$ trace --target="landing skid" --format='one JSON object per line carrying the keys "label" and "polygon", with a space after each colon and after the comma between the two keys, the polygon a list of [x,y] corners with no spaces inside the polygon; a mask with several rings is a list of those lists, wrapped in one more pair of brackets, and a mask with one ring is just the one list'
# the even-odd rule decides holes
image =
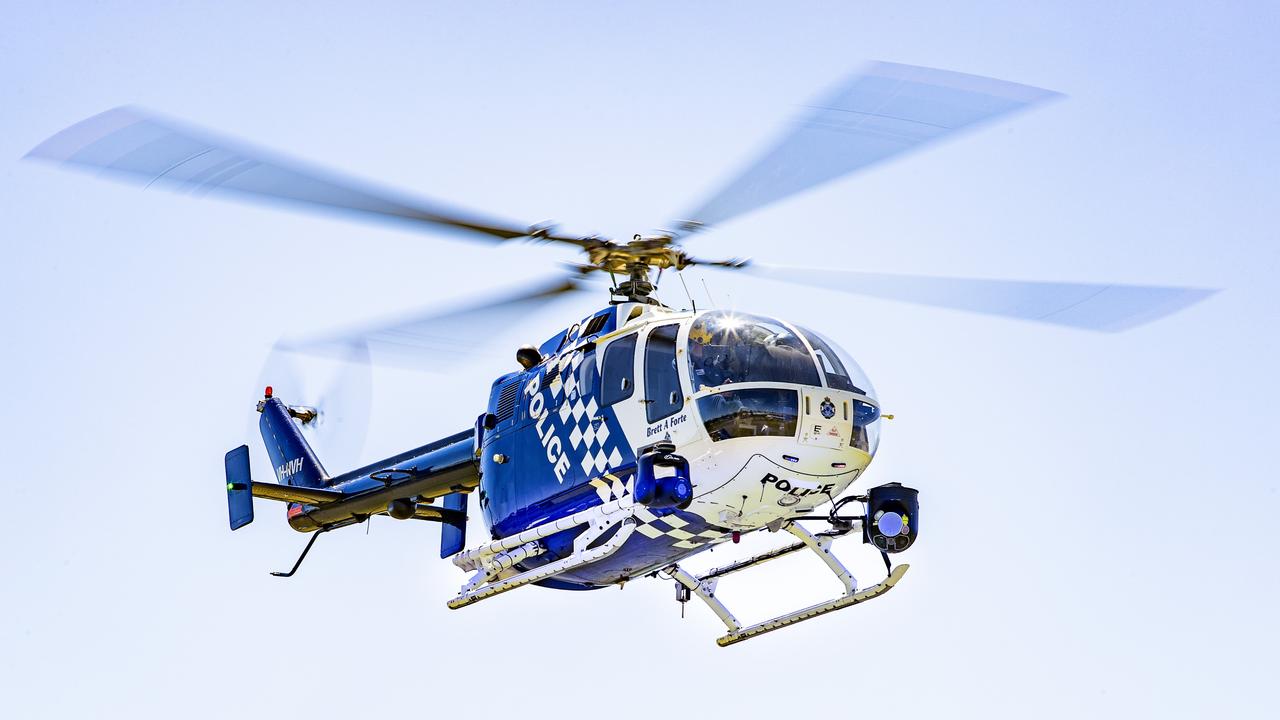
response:
{"label": "landing skid", "polygon": [[[830,548],[837,535],[831,534],[816,535],[792,521],[783,528],[799,539],[799,543],[758,555],[711,571],[700,578],[674,564],[665,569],[684,591],[682,601],[690,594],[698,596],[723,621],[730,632],[716,640],[719,646],[726,646],[749,639],[758,635],[873,599],[888,592],[905,574],[909,566],[905,564],[892,568],[884,581],[858,592],[855,578],[831,552]],[[838,578],[845,587],[845,592],[841,597],[794,611],[756,624],[744,627],[714,594],[719,578],[804,549],[812,550]]]}

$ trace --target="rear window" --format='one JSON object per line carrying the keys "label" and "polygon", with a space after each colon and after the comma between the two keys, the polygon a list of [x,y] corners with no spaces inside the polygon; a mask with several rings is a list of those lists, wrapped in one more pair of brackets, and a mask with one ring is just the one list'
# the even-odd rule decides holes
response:
{"label": "rear window", "polygon": [[601,406],[607,406],[631,397],[634,392],[634,360],[637,338],[636,333],[613,341],[604,350],[601,369],[600,386]]}

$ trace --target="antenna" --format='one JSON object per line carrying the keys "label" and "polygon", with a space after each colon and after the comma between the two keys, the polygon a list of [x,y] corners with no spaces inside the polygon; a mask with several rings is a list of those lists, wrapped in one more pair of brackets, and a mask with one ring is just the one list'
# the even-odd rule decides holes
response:
{"label": "antenna", "polygon": [[687,296],[692,306],[692,310],[697,313],[696,301],[693,299],[691,294],[684,279],[683,274],[678,274]]}
{"label": "antenna", "polygon": [[709,290],[705,281],[705,278],[702,278],[702,283],[709,302],[711,304],[712,308],[716,308],[716,304],[710,295]]}

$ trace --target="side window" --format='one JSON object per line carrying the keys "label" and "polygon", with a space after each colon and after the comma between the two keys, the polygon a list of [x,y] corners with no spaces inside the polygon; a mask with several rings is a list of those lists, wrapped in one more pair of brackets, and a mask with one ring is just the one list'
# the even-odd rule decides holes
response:
{"label": "side window", "polygon": [[681,409],[683,405],[683,396],[676,367],[676,339],[679,326],[676,323],[655,328],[648,336],[645,353],[645,373],[647,421],[652,423],[669,416]]}
{"label": "side window", "polygon": [[604,351],[600,375],[600,394],[602,406],[608,406],[631,397],[634,392],[634,360],[637,338],[637,333],[611,342]]}
{"label": "side window", "polygon": [[582,355],[575,373],[575,390],[584,401],[593,396],[596,392],[595,381],[596,372],[595,367],[596,353],[593,347],[587,349],[575,351]]}

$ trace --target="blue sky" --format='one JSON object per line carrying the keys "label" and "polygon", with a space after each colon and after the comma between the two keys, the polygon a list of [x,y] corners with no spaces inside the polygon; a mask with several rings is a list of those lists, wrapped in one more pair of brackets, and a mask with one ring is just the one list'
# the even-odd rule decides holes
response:
{"label": "blue sky", "polygon": [[[1277,190],[1280,186],[1279,12],[1273,3],[722,3],[271,3],[11,3],[0,17],[0,209],[3,409],[0,418],[10,515],[0,529],[0,692],[14,717],[195,715],[199,717],[441,713],[560,715],[910,713],[921,716],[1262,716],[1269,713],[1280,582],[1275,571],[1277,388]],[[682,622],[667,583],[651,581],[585,595],[525,590],[458,612],[444,607],[463,575],[435,558],[436,530],[387,520],[324,538],[300,575],[285,583],[266,574],[289,564],[304,541],[265,503],[252,527],[227,532],[220,457],[246,439],[261,366],[274,339],[424,306],[458,304],[554,268],[572,255],[537,246],[504,247],[116,185],[18,160],[52,132],[110,107],[133,102],[315,162],[514,218],[624,236],[662,223],[723,180],[809,98],[870,59],[939,67],[1037,85],[1069,97],[726,225],[691,251],[872,271],[1220,287],[1224,292],[1173,317],[1115,336],[919,308],[708,272],[702,276],[720,303],[794,319],[834,337],[857,357],[893,414],[868,480],[906,482],[922,489],[922,538],[905,581],[888,598],[721,651],[715,617],[693,605]],[[368,459],[468,427],[519,342],[538,341],[592,308],[581,300],[529,318],[521,328],[485,328],[485,358],[446,370],[376,372]],[[835,589],[799,558],[722,589],[750,617]],[[879,560],[846,550],[867,579]]]}

